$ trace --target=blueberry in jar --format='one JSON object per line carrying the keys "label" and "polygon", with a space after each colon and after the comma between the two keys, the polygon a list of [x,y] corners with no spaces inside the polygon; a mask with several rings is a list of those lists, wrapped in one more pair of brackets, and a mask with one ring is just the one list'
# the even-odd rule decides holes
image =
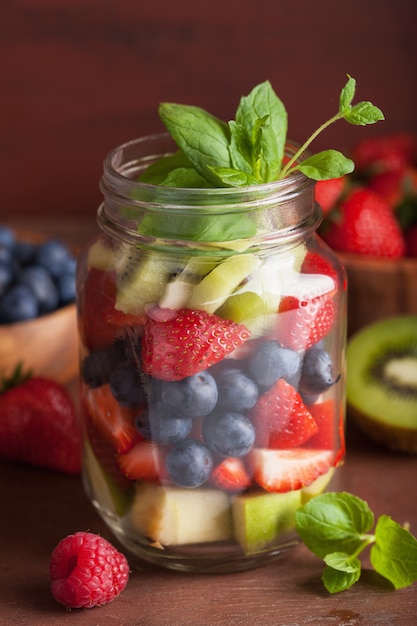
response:
{"label": "blueberry in jar", "polygon": [[245,455],[250,451],[254,444],[255,440],[255,429],[250,419],[243,414],[229,411],[229,412],[211,414],[205,418],[203,425],[203,438],[206,444],[211,451],[223,457],[240,457]]}
{"label": "blueberry in jar", "polygon": [[211,454],[205,445],[198,441],[190,438],[182,441],[178,443],[169,450],[166,459],[166,465],[169,476],[176,485],[187,488],[196,487],[200,486],[206,482],[210,476],[213,465],[213,459]]}
{"label": "blueberry in jar", "polygon": [[218,391],[216,382],[212,375],[205,370],[193,375],[177,381],[165,381],[161,383],[160,390],[162,400],[167,407],[180,416],[193,418],[202,417],[209,414],[213,410],[216,405],[218,397]]}

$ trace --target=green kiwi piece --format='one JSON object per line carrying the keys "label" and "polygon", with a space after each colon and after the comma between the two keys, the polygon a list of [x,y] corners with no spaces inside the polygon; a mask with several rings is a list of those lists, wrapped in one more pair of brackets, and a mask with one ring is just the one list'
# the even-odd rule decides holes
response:
{"label": "green kiwi piece", "polygon": [[178,262],[175,258],[161,253],[140,251],[132,247],[130,252],[117,264],[116,273],[116,280],[117,288],[115,308],[129,314],[142,314],[147,303],[158,303],[171,277],[176,273]]}
{"label": "green kiwi piece", "polygon": [[209,313],[215,312],[224,302],[251,273],[260,265],[261,261],[256,255],[250,254],[237,254],[228,257],[220,263],[199,282],[193,289],[187,304],[189,308],[207,311]]}
{"label": "green kiwi piece", "polygon": [[369,437],[393,450],[417,453],[417,315],[402,315],[375,322],[361,329],[350,338],[347,350],[347,401],[348,413]]}

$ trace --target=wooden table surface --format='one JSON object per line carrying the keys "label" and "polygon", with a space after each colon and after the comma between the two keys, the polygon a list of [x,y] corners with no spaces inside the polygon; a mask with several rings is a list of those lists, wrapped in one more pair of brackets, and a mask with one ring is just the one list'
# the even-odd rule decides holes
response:
{"label": "wooden table surface", "polygon": [[[49,591],[48,563],[51,552],[60,539],[71,533],[83,530],[100,533],[118,546],[86,497],[79,478],[2,461],[0,465],[0,626],[62,626],[68,624],[80,626],[301,626],[412,625],[417,623],[417,585],[396,591],[370,568],[367,552],[364,556],[362,577],[351,590],[333,595],[327,594],[320,580],[323,564],[301,544],[276,561],[261,568],[236,574],[214,575],[190,575],[167,571],[145,564],[132,571],[128,585],[118,599],[104,607],[69,612],[55,602]],[[366,500],[376,515],[388,514],[400,523],[409,522],[413,534],[417,535],[417,457],[392,453],[374,445],[361,435],[348,419],[347,430],[348,451],[345,465],[342,470],[340,487]],[[38,222],[36,228],[52,234],[64,235],[73,242],[83,243],[94,230],[94,217],[83,222],[67,220]],[[16,218],[8,222],[23,228],[33,228],[34,224]]]}

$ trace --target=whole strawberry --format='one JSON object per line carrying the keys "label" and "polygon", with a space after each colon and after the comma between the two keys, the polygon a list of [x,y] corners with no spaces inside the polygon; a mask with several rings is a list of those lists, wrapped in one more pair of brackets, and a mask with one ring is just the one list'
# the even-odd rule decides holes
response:
{"label": "whole strawberry", "polygon": [[349,185],[349,179],[348,175],[337,178],[317,181],[315,187],[315,200],[320,206],[324,214],[327,214],[337,203],[343,194],[346,192]]}
{"label": "whole strawberry", "polygon": [[377,257],[392,258],[402,258],[405,253],[405,244],[403,235],[390,207],[378,194],[366,188],[358,187],[352,191],[340,204],[337,210],[331,213],[321,229],[321,236],[334,250],[358,253]]}
{"label": "whole strawberry", "polygon": [[417,138],[411,133],[402,132],[387,135],[377,136],[361,139],[354,147],[352,151],[352,158],[356,165],[356,173],[362,176],[370,176],[379,173],[391,171],[401,171],[412,165],[416,158],[417,154]]}
{"label": "whole strawberry", "polygon": [[0,456],[12,460],[35,465],[71,474],[79,474],[81,466],[81,436],[73,403],[67,391],[58,383],[49,379],[37,377],[21,379],[16,375],[15,385],[0,394]]}

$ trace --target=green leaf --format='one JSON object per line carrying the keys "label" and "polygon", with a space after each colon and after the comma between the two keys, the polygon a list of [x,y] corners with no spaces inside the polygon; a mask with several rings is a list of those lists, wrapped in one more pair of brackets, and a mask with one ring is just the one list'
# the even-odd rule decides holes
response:
{"label": "green leaf", "polygon": [[177,168],[167,173],[166,177],[158,183],[162,186],[174,188],[213,188],[213,186],[207,179],[203,177],[193,168]]}
{"label": "green leaf", "polygon": [[159,116],[178,146],[185,154],[196,170],[204,177],[217,186],[218,181],[208,167],[228,167],[232,165],[229,152],[230,131],[227,124],[199,107],[169,103],[162,103],[159,108]]}
{"label": "green leaf", "polygon": [[[274,91],[269,81],[265,81],[254,88],[248,95],[241,98],[236,114],[236,121],[245,131],[253,147],[260,143],[253,153],[259,162],[257,166],[261,182],[268,182],[276,178],[280,170],[284,153],[287,133],[287,113],[285,107]],[[232,137],[231,152],[234,166],[239,169],[243,169]],[[257,171],[251,170],[255,175]]]}
{"label": "green leaf", "polygon": [[164,181],[171,171],[178,168],[194,168],[182,150],[179,150],[169,156],[162,157],[147,167],[147,168],[140,176],[138,181],[154,185],[160,185],[162,181]]}
{"label": "green leaf", "polygon": [[325,150],[307,158],[298,165],[296,169],[304,173],[307,177],[317,181],[320,180],[326,180],[340,177],[346,174],[351,173],[354,169],[354,162],[346,157],[341,153],[335,150]]}
{"label": "green leaf", "polygon": [[353,586],[360,577],[360,569],[353,572],[348,572],[337,570],[329,566],[326,566],[322,575],[322,581],[327,591],[332,594],[347,590]]}
{"label": "green leaf", "polygon": [[333,552],[343,552],[351,555],[362,547],[369,539],[365,535],[373,526],[374,517],[366,502],[357,497],[345,492],[336,493],[328,492],[315,497],[296,511],[296,530],[305,544],[313,553],[322,558]]}
{"label": "green leaf", "polygon": [[349,123],[353,125],[365,125],[372,124],[385,119],[381,110],[370,102],[360,102],[353,107],[343,115],[344,119]]}
{"label": "green leaf", "polygon": [[395,588],[399,589],[410,585],[417,581],[417,539],[410,532],[386,515],[382,515],[378,520],[375,530],[375,545],[372,546],[370,554],[371,564],[377,572],[392,582]]}
{"label": "green leaf", "polygon": [[361,570],[361,562],[356,556],[352,556],[343,552],[335,552],[327,554],[324,558],[325,563],[332,568],[338,570],[348,573],[355,573]]}
{"label": "green leaf", "polygon": [[348,80],[341,92],[339,100],[339,111],[342,115],[346,111],[350,110],[352,101],[355,93],[356,87],[356,80],[348,75]]}
{"label": "green leaf", "polygon": [[236,187],[254,185],[260,182],[253,176],[243,171],[232,168],[221,168],[217,167],[215,168],[210,168],[216,176],[224,185]]}

